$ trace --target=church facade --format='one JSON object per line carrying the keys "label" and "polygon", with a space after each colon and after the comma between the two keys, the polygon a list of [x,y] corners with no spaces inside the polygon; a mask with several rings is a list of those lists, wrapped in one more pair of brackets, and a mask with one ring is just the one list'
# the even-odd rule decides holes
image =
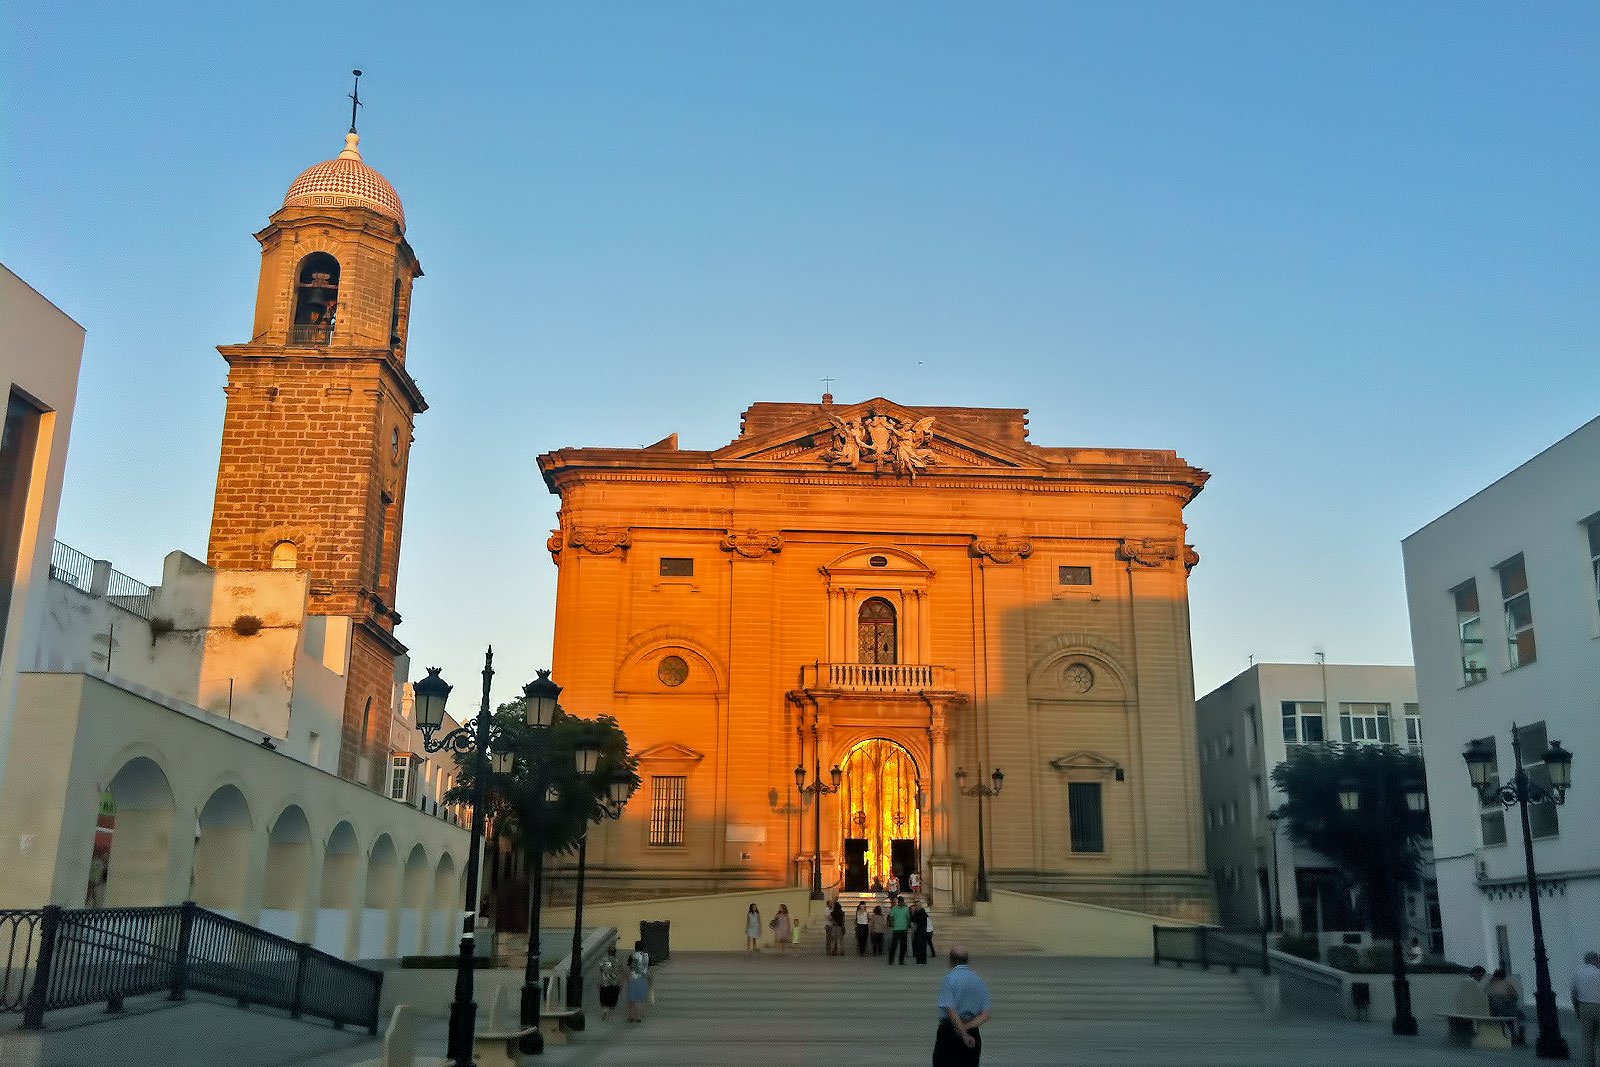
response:
{"label": "church facade", "polygon": [[681,450],[675,435],[647,448],[566,448],[538,457],[548,487],[561,498],[560,525],[547,544],[559,569],[553,665],[567,708],[618,718],[638,759],[642,785],[621,821],[595,829],[588,852],[591,893],[620,898],[821,883],[828,894],[917,875],[937,908],[966,910],[986,873],[989,886],[1192,917],[1210,915],[1196,754],[1186,577],[1199,558],[1186,542],[1183,510],[1209,477],[1170,451],[1044,447],[1028,441],[1025,410],[903,406],[881,398],[849,405],[758,402],[744,413],[739,437],[716,451]]}

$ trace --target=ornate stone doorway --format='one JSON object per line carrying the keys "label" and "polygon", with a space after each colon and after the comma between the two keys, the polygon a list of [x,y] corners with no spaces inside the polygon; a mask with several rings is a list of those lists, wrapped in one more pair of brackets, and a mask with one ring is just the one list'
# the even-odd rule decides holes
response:
{"label": "ornate stone doorway", "polygon": [[843,775],[840,794],[843,817],[844,890],[865,891],[876,881],[886,882],[893,872],[904,886],[911,872],[920,869],[918,842],[920,838],[921,778],[913,757],[904,747],[891,740],[875,738],[856,743],[841,764]]}

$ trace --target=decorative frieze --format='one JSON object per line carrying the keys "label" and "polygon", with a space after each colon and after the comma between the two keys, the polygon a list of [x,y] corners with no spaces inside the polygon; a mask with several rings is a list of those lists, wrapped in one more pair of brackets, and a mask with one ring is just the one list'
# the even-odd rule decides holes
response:
{"label": "decorative frieze", "polygon": [[781,551],[783,544],[782,536],[777,533],[767,533],[752,528],[742,533],[730,532],[721,539],[721,547],[725,550],[733,552],[745,559],[760,559]]}
{"label": "decorative frieze", "polygon": [[974,557],[986,558],[995,563],[1003,565],[1014,563],[1031,556],[1033,549],[1032,542],[1024,539],[1013,539],[1004,534],[991,538],[976,538],[969,548]]}
{"label": "decorative frieze", "polygon": [[1178,558],[1180,545],[1176,539],[1160,538],[1122,539],[1118,546],[1116,554],[1118,560],[1134,562],[1146,567],[1158,567]]}
{"label": "decorative frieze", "polygon": [[581,548],[595,555],[609,555],[621,549],[626,549],[632,543],[628,529],[601,525],[586,527],[574,525],[565,530],[565,545],[575,548]]}

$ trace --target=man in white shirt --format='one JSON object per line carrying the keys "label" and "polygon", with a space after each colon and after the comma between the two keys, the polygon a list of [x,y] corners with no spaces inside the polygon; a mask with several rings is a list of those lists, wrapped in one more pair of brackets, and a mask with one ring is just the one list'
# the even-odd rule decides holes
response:
{"label": "man in white shirt", "polygon": [[1600,952],[1591,951],[1586,954],[1583,962],[1576,971],[1571,986],[1572,1003],[1579,1019],[1579,1036],[1582,1061],[1587,1067],[1597,1067],[1600,1063]]}

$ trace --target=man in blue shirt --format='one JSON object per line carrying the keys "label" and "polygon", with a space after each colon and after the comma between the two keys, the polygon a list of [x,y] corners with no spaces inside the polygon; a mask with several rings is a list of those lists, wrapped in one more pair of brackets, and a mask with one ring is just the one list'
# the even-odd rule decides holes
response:
{"label": "man in blue shirt", "polygon": [[968,967],[968,951],[960,944],[952,946],[949,955],[951,969],[942,982],[938,998],[939,1020],[932,1060],[933,1067],[977,1067],[981,1054],[981,1040],[979,1029],[990,1017],[991,1002],[986,982]]}

